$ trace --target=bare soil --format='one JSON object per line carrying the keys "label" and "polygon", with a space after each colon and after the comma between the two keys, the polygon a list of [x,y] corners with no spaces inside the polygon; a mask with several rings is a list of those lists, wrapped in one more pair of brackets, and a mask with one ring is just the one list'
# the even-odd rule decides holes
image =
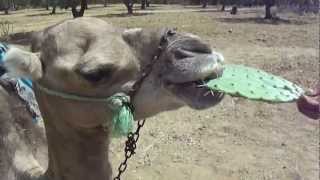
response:
{"label": "bare soil", "polygon": [[[165,112],[147,120],[137,150],[137,154],[133,157],[123,179],[132,180],[229,180],[319,180],[319,122],[309,119],[298,112],[295,103],[272,104],[250,101],[240,98],[226,97],[223,102],[213,108],[202,111],[196,111],[186,107],[172,112]],[[227,63],[243,64],[249,66],[256,67],[288,79],[306,88],[314,86],[319,79],[319,17],[315,15],[305,15],[301,16],[287,12],[278,13],[280,19],[276,21],[269,21],[262,19],[264,13],[262,8],[240,9],[239,14],[233,16],[226,12],[219,12],[215,6],[205,11],[195,7],[171,6],[156,5],[145,11],[135,10],[135,16],[127,16],[123,5],[114,5],[106,8],[95,6],[86,11],[85,15],[99,17],[122,27],[178,27],[178,31],[184,31],[196,34],[207,40],[216,50],[224,54]],[[0,19],[10,20],[14,26],[14,32],[26,32],[40,29],[64,19],[71,18],[71,11],[58,11],[58,15],[49,15],[49,12],[41,9],[20,10],[8,16],[0,15]],[[114,139],[112,143],[111,156],[115,172],[118,165],[123,158],[122,150],[124,139]]]}

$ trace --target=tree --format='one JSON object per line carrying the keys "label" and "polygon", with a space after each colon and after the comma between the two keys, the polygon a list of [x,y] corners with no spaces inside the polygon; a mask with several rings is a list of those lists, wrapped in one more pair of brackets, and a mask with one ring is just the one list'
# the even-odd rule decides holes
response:
{"label": "tree", "polygon": [[87,0],[81,0],[80,6],[80,10],[78,12],[77,8],[77,4],[76,3],[72,3],[72,13],[74,18],[81,17],[85,14],[84,13],[85,9],[89,8],[87,6]]}
{"label": "tree", "polygon": [[225,11],[225,5],[224,0],[222,6],[221,11]]}
{"label": "tree", "polygon": [[235,5],[233,6],[232,7],[232,8],[230,12],[230,14],[234,15],[237,14],[238,10],[236,5]]}
{"label": "tree", "polygon": [[55,4],[52,8],[51,14],[56,14],[56,6]]}
{"label": "tree", "polygon": [[49,10],[49,0],[46,0],[45,4],[46,3],[45,5],[46,7],[46,10]]}
{"label": "tree", "polygon": [[208,0],[202,0],[202,8],[206,8],[208,4]]}
{"label": "tree", "polygon": [[133,0],[123,0],[123,2],[127,8],[128,12],[128,14],[133,14],[133,7],[134,3]]}
{"label": "tree", "polygon": [[227,3],[227,0],[221,0],[222,2],[221,1],[222,4],[221,11],[225,11],[225,7]]}
{"label": "tree", "polygon": [[265,8],[265,19],[272,19],[273,17],[271,11],[271,7],[275,5],[275,0],[264,0]]}
{"label": "tree", "polygon": [[146,9],[146,1],[148,0],[141,0],[141,9]]}
{"label": "tree", "polygon": [[107,0],[104,0],[104,7],[107,7]]}
{"label": "tree", "polygon": [[9,14],[10,4],[10,0],[6,0],[8,1],[5,3],[5,6],[4,11],[7,16]]}
{"label": "tree", "polygon": [[145,8],[150,6],[150,0],[141,0],[141,9],[147,9]]}
{"label": "tree", "polygon": [[[48,6],[52,6],[52,10],[50,14],[55,14],[56,12],[56,7],[58,3],[57,1],[59,0],[49,0],[48,2]],[[49,7],[48,8],[49,10]]]}

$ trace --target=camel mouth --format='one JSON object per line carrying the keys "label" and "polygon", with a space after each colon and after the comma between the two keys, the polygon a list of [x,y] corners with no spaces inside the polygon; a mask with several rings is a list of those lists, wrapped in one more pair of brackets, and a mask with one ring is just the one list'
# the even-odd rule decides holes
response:
{"label": "camel mouth", "polygon": [[167,86],[170,91],[176,96],[187,104],[191,108],[199,110],[209,108],[217,104],[223,99],[224,95],[225,94],[217,91],[213,91],[208,88],[202,85],[208,80],[196,80],[198,81],[193,81],[181,83],[167,83]]}

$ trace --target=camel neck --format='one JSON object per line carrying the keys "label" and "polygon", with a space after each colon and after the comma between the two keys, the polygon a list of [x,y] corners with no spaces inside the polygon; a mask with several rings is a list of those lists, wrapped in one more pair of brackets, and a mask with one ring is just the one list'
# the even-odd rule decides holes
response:
{"label": "camel neck", "polygon": [[[66,137],[60,134],[51,127],[51,125],[46,123],[47,135],[49,152],[49,164],[47,172],[47,176],[52,180],[110,180],[111,178],[111,171],[110,166],[108,163],[108,155],[107,153],[108,145],[106,141],[106,137],[102,134],[95,130],[93,130],[97,132],[84,133],[80,132],[73,132],[78,135],[74,137]],[[69,129],[69,131],[74,131],[73,129]]]}
{"label": "camel neck", "polygon": [[48,145],[49,162],[47,171],[45,175],[47,179],[54,180],[111,180],[111,167],[108,160],[109,132],[108,134],[102,127],[89,123],[94,122],[105,121],[106,116],[105,113],[105,107],[92,109],[93,104],[80,102],[76,103],[60,100],[53,96],[49,96],[38,91],[36,91],[36,95],[42,115],[44,119]]}

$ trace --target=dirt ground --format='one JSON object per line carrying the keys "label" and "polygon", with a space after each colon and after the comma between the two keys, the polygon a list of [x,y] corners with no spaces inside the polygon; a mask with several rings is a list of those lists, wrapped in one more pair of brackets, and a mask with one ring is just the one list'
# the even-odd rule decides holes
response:
{"label": "dirt ground", "polygon": [[[239,98],[226,97],[221,103],[213,108],[202,111],[195,111],[187,107],[176,111],[163,113],[148,119],[141,136],[136,155],[130,160],[128,169],[124,176],[126,180],[271,180],[319,180],[319,122],[306,118],[298,112],[294,103],[282,104],[272,104],[250,101]],[[223,53],[227,63],[242,64],[263,69],[274,74],[282,76],[306,88],[314,86],[319,78],[319,17],[315,15],[305,15],[301,16],[286,12],[279,13],[280,21],[263,21],[263,9],[259,8],[251,9],[240,9],[239,14],[232,17],[228,12],[219,12],[216,7],[210,7],[205,12],[196,7],[170,6],[156,5],[145,11],[135,10],[135,15],[131,17],[125,15],[124,5],[113,5],[104,9],[97,6],[89,8],[85,15],[99,17],[122,27],[178,27],[179,31],[195,33],[208,41],[216,51]],[[40,29],[66,18],[71,18],[71,12],[57,10],[58,14],[53,16],[41,9],[17,11],[8,16],[0,15],[0,20],[6,19],[13,22],[13,32],[24,32]],[[114,139],[110,153],[115,171],[119,163],[123,158],[122,148],[124,139]]]}

